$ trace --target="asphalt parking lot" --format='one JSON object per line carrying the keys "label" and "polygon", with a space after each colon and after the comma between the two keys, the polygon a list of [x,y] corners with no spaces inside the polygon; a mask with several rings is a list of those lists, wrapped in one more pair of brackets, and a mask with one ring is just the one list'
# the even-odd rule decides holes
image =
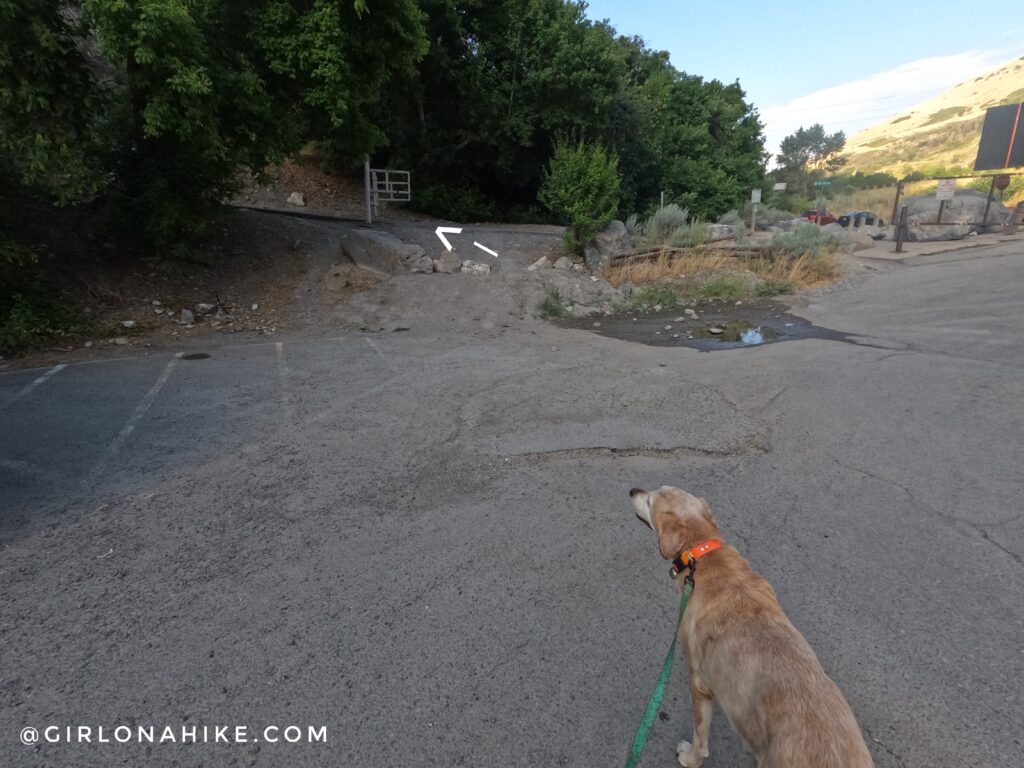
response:
{"label": "asphalt parking lot", "polygon": [[[822,295],[795,312],[864,343],[812,339],[713,353],[641,345],[532,321],[449,333],[441,322],[398,333],[337,333],[161,350],[144,356],[3,373],[0,385],[0,762],[5,766],[509,766],[621,764],[668,645],[677,604],[667,566],[628,505],[628,488],[673,484],[707,497],[728,539],[773,583],[784,607],[850,701],[878,766],[1024,766],[1024,712],[1024,447],[1024,251],[1012,244],[882,265],[857,287]],[[22,728],[76,725],[324,726],[327,743],[165,744],[21,744]],[[690,734],[688,694],[677,671],[643,766],[674,765],[674,743]],[[717,712],[708,767],[754,765],[737,737]]]}

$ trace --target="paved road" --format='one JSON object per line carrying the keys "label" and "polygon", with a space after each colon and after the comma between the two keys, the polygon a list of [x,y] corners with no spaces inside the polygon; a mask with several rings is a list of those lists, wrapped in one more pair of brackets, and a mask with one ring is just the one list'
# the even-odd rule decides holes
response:
{"label": "paved road", "polygon": [[[630,486],[679,485],[707,497],[730,540],[773,582],[786,609],[847,695],[879,766],[1021,766],[1024,671],[1024,513],[1023,254],[1017,245],[883,266],[859,287],[822,296],[801,312],[824,325],[859,335],[860,345],[815,339],[713,354],[641,346],[526,320],[446,333],[444,322],[403,333],[345,333],[209,348],[205,360],[166,354],[0,375],[0,764],[7,766],[620,766],[669,639],[677,598],[650,533],[635,520],[625,497]],[[327,726],[328,744],[21,745],[20,729],[50,725],[182,725]],[[643,765],[673,766],[675,741],[689,733],[689,704],[677,673]],[[750,766],[753,762],[719,713],[713,726],[711,766]]]}

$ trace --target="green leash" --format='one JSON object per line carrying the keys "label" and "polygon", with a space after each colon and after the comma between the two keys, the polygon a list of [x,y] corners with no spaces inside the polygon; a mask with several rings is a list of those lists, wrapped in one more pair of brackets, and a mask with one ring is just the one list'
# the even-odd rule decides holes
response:
{"label": "green leash", "polygon": [[694,583],[691,575],[686,578],[683,587],[676,630],[670,648],[663,664],[661,672],[642,719],[635,733],[625,768],[635,768],[638,764],[649,739],[651,731],[662,703],[673,665],[679,629],[688,600],[693,590]]}

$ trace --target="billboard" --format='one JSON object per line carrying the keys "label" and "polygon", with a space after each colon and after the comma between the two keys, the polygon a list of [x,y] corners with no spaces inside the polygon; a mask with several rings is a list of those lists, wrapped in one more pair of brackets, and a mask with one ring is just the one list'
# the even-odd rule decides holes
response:
{"label": "billboard", "polygon": [[987,110],[982,130],[982,134],[974,167],[975,171],[1020,167],[1024,165],[1024,104],[1015,104],[992,107]]}

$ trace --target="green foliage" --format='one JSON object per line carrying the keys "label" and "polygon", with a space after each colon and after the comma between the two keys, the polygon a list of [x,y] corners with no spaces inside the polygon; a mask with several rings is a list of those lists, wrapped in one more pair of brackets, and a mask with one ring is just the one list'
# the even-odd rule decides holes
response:
{"label": "green foliage", "polygon": [[[779,222],[793,219],[794,217],[791,211],[773,207],[765,204],[760,204],[757,206],[756,219],[756,223],[759,228],[766,228]],[[744,222],[750,222],[752,211],[752,203],[748,201],[744,205],[740,214]]]}
{"label": "green foliage", "polygon": [[423,0],[430,45],[415,74],[392,83],[385,109],[390,143],[379,162],[411,170],[423,184],[469,184],[494,201],[498,212],[534,201],[558,136],[574,136],[604,147],[618,158],[621,210],[648,213],[656,206],[661,192],[703,217],[715,216],[734,205],[764,176],[763,136],[757,116],[737,84],[725,85],[681,73],[670,64],[667,52],[649,50],[641,39],[618,36],[609,25],[587,20],[584,4],[567,0]]}
{"label": "green foliage", "polygon": [[631,237],[636,237],[639,233],[640,227],[640,223],[638,214],[634,213],[627,217],[624,223],[627,233]]}
{"label": "green foliage", "polygon": [[711,241],[709,226],[700,222],[695,222],[677,228],[671,234],[668,240],[668,245],[674,247],[685,248],[703,245]]}
{"label": "green foliage", "polygon": [[1002,106],[1016,104],[1024,102],[1024,88],[1020,88],[1010,93],[999,102],[999,106]]}
{"label": "green foliage", "polygon": [[676,289],[667,285],[656,285],[635,291],[628,298],[626,305],[632,308],[651,307],[660,305],[665,308],[675,307],[679,302],[679,296]]}
{"label": "green foliage", "polygon": [[464,222],[471,221],[492,221],[495,217],[495,208],[493,202],[477,189],[468,185],[448,185],[433,183],[422,188],[418,188],[415,195],[417,209],[440,218]]}
{"label": "green foliage", "polygon": [[710,231],[707,225],[695,220],[691,221],[688,210],[675,204],[669,204],[657,210],[641,224],[635,224],[634,229],[638,247],[651,248],[659,246],[692,247],[704,244],[710,241]]}
{"label": "green foliage", "polygon": [[0,187],[8,191],[17,186],[60,203],[72,202],[94,192],[101,184],[99,140],[96,135],[95,114],[100,107],[100,96],[83,55],[84,31],[62,10],[66,4],[55,0],[0,0]]}
{"label": "green foliage", "polygon": [[715,298],[727,300],[735,300],[745,298],[750,295],[750,282],[737,275],[723,274],[711,278],[702,284],[700,291],[701,295],[706,298]]}
{"label": "green foliage", "polygon": [[542,315],[546,319],[558,318],[565,316],[567,312],[560,293],[557,289],[552,289],[545,297],[539,307]]}
{"label": "green foliage", "polygon": [[617,158],[608,154],[602,147],[580,141],[574,145],[561,142],[557,144],[538,196],[539,200],[555,215],[568,221],[572,228],[572,245],[578,253],[587,241],[610,223],[618,210],[619,184],[617,169]]}
{"label": "green foliage", "polygon": [[808,223],[797,226],[792,232],[778,233],[773,237],[771,244],[772,253],[777,257],[798,257],[806,255],[816,258],[827,252],[840,249],[843,244],[842,237],[814,224]]}
{"label": "green foliage", "polygon": [[688,223],[689,219],[689,211],[673,203],[657,210],[645,221],[640,230],[641,236],[644,243],[654,245],[667,243],[674,232]]}
{"label": "green foliage", "polygon": [[789,193],[798,193],[805,196],[811,193],[810,181],[817,178],[837,172],[847,161],[841,154],[845,144],[845,134],[841,131],[827,135],[822,125],[817,123],[806,129],[802,127],[782,140],[777,158],[778,168],[774,174],[776,180],[787,182]]}
{"label": "green foliage", "polygon": [[759,297],[767,297],[793,294],[796,289],[794,284],[788,280],[775,278],[771,278],[759,284],[755,291],[755,295]]}
{"label": "green foliage", "polygon": [[961,115],[969,111],[970,107],[964,106],[950,106],[937,111],[928,116],[927,120],[921,124],[922,127],[942,122],[954,117]]}

